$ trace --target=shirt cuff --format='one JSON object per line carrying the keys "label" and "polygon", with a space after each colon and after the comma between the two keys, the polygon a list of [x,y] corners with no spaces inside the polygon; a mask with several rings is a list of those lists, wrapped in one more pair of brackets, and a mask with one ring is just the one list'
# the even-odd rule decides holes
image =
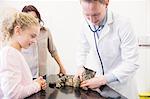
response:
{"label": "shirt cuff", "polygon": [[108,84],[109,83],[110,83],[118,80],[116,76],[114,74],[110,73],[103,76],[106,78]]}
{"label": "shirt cuff", "polygon": [[36,92],[34,93],[36,93],[41,90],[41,87],[39,83],[35,82],[34,83],[36,87]]}

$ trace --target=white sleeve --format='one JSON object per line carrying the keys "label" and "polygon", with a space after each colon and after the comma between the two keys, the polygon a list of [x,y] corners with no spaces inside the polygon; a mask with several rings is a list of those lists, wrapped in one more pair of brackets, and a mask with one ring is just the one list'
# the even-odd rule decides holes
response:
{"label": "white sleeve", "polygon": [[[90,46],[88,41],[84,33],[81,33],[79,39],[77,52],[77,56],[76,59],[78,68],[81,66],[85,66],[87,57],[87,53],[88,54],[90,50]],[[82,30],[82,32],[83,32],[83,31]]]}
{"label": "white sleeve", "polygon": [[120,47],[121,51],[121,55],[122,61],[118,64],[117,68],[113,70],[113,74],[117,77],[120,82],[122,82],[127,81],[128,77],[134,74],[136,70],[137,70],[139,66],[137,62],[138,60],[137,61],[138,57],[137,44],[136,38],[134,34],[130,24],[128,23],[124,24],[120,29],[120,33],[119,33],[121,40],[121,45]]}
{"label": "white sleeve", "polygon": [[40,90],[40,86],[36,83],[32,81],[30,83],[26,83],[22,82],[22,79],[21,72],[24,72],[20,70],[21,66],[21,64],[18,64],[22,62],[21,58],[17,57],[10,56],[6,56],[5,58],[4,56],[3,64],[4,66],[0,68],[1,69],[0,72],[0,79],[1,89],[4,94],[4,97],[7,97],[11,99],[15,99],[24,98],[31,95],[32,94],[38,92]]}

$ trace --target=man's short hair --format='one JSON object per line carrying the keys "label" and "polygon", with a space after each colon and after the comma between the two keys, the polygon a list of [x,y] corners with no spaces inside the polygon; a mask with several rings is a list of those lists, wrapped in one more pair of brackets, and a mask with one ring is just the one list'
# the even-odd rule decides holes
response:
{"label": "man's short hair", "polygon": [[97,1],[98,1],[102,4],[104,4],[105,1],[103,0],[80,0],[83,1],[90,3]]}

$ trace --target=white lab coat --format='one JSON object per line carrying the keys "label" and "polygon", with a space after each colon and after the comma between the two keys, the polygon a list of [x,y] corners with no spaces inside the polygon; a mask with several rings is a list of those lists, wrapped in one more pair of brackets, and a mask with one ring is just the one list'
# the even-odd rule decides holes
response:
{"label": "white lab coat", "polygon": [[[134,77],[135,72],[139,66],[138,67],[137,60],[138,56],[136,39],[133,33],[133,31],[128,21],[119,17],[108,10],[107,19],[107,21],[105,25],[100,34],[99,40],[97,37],[97,43],[100,55],[101,55],[102,60],[104,67],[105,74],[113,73],[118,79],[119,80],[108,84],[109,86],[115,90],[129,99],[136,99],[138,98],[137,93]],[[83,65],[96,71],[97,72],[97,76],[102,74],[102,71],[100,62],[97,53],[94,41],[94,35],[89,28],[86,22],[86,20],[83,25],[83,28],[81,33],[79,47],[77,55],[77,63],[78,67]]]}

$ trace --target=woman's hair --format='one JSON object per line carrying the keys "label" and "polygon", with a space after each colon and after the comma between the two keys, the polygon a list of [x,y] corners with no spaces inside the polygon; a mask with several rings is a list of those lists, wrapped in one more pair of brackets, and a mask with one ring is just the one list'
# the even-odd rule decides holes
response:
{"label": "woman's hair", "polygon": [[38,20],[39,18],[39,23],[43,23],[42,24],[41,30],[45,30],[44,26],[43,28],[44,23],[42,19],[41,20],[41,16],[39,12],[35,6],[31,5],[26,5],[28,6],[24,6],[22,10],[22,12],[27,12],[25,13],[31,12],[32,12],[32,11],[36,13]]}
{"label": "woman's hair", "polygon": [[21,29],[24,30],[27,28],[29,28],[34,25],[34,26],[38,26],[39,24],[38,20],[36,18],[29,14],[21,12],[17,12],[13,13],[13,14],[6,17],[4,19],[2,22],[2,25],[1,30],[3,34],[3,41],[8,40],[10,39],[8,38],[11,38],[14,33],[14,29],[17,25],[20,26]]}

